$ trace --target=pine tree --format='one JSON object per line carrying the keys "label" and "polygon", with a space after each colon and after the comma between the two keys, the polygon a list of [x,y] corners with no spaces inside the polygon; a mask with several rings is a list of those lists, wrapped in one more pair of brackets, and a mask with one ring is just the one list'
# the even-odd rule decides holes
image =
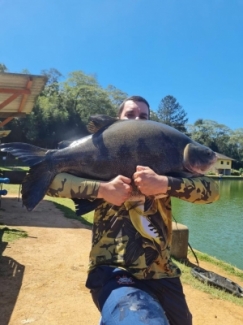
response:
{"label": "pine tree", "polygon": [[170,95],[168,95],[162,99],[159,105],[157,114],[161,122],[173,127],[180,131],[185,133],[186,129],[185,125],[188,121],[187,114],[180,104],[177,102],[176,98]]}

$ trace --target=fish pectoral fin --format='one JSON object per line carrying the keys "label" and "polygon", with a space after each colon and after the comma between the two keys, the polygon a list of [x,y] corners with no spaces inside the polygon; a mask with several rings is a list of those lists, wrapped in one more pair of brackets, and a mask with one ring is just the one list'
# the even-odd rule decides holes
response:
{"label": "fish pectoral fin", "polygon": [[91,133],[95,133],[97,132],[104,127],[107,127],[114,123],[118,121],[118,119],[116,118],[105,115],[99,114],[101,115],[96,115],[90,116],[88,125],[87,126],[87,130]]}
{"label": "fish pectoral fin", "polygon": [[21,190],[22,196],[23,204],[27,209],[28,211],[32,211],[44,197],[55,175],[55,173],[51,173],[48,171],[48,167],[46,162],[41,162],[43,163],[38,164],[31,168],[30,168],[29,172],[25,177],[22,184],[22,192]]}

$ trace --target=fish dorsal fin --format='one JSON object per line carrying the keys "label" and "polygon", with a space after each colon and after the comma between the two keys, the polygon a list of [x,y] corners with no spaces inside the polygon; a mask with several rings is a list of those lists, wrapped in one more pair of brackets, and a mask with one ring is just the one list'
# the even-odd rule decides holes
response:
{"label": "fish dorsal fin", "polygon": [[91,133],[95,133],[98,132],[101,128],[106,127],[107,127],[112,124],[116,122],[118,119],[114,117],[112,117],[105,115],[92,115],[94,116],[90,116],[89,121],[87,126],[87,130]]}

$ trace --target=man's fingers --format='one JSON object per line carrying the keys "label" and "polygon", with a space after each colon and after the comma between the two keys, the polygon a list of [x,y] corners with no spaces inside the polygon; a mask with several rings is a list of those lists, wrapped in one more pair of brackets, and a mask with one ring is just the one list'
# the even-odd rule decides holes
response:
{"label": "man's fingers", "polygon": [[120,180],[127,184],[130,184],[131,183],[131,179],[122,175],[118,176]]}
{"label": "man's fingers", "polygon": [[142,171],[147,169],[150,167],[138,165],[136,168],[136,171]]}

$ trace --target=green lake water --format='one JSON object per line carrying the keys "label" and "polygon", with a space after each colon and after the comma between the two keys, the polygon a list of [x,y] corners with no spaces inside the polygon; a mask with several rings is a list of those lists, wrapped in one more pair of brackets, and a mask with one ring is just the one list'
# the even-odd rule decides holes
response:
{"label": "green lake water", "polygon": [[211,204],[203,205],[193,204],[177,199],[173,199],[172,204],[173,215],[178,223],[181,223],[185,225],[189,228],[189,242],[192,247],[200,251],[208,254],[233,265],[243,270],[243,180],[219,180],[220,198],[218,201]]}

